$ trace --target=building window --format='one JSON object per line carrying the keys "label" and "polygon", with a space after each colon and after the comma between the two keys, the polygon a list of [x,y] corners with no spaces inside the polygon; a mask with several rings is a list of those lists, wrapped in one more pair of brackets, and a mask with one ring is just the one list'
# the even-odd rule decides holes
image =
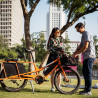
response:
{"label": "building window", "polygon": [[11,25],[11,22],[9,22],[8,25]]}
{"label": "building window", "polygon": [[3,5],[3,9],[4,8],[7,6]]}
{"label": "building window", "polygon": [[10,8],[11,8],[11,5],[7,6]]}
{"label": "building window", "polygon": [[11,1],[8,2],[11,4]]}
{"label": "building window", "polygon": [[11,37],[11,35],[8,36]]}
{"label": "building window", "polygon": [[11,42],[11,39],[8,40]]}

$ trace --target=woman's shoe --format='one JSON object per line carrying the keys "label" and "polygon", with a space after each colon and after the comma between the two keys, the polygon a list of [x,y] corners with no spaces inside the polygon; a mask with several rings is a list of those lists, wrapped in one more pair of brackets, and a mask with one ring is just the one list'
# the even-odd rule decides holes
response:
{"label": "woman's shoe", "polygon": [[50,88],[52,89],[49,91],[54,92],[55,92],[55,89],[54,88]]}

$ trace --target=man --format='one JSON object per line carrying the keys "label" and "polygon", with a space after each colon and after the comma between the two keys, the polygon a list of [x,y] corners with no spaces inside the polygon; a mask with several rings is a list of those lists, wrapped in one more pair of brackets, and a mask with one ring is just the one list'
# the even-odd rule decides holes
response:
{"label": "man", "polygon": [[81,42],[79,46],[78,46],[76,50],[73,54],[72,57],[76,57],[78,54],[82,53],[83,55],[83,74],[85,82],[85,89],[84,90],[80,92],[80,94],[85,95],[92,95],[91,91],[92,79],[92,69],[93,63],[95,59],[96,55],[95,57],[95,47],[93,38],[90,34],[90,33],[86,31],[84,26],[83,23],[78,23],[75,27],[78,33],[79,31],[81,35],[82,33]]}

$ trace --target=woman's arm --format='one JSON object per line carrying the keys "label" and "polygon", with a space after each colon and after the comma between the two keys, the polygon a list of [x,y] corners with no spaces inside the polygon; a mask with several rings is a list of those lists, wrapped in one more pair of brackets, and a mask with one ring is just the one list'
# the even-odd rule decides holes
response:
{"label": "woman's arm", "polygon": [[54,42],[52,37],[49,41],[48,50],[50,51],[54,51],[52,52],[56,51],[54,49]]}

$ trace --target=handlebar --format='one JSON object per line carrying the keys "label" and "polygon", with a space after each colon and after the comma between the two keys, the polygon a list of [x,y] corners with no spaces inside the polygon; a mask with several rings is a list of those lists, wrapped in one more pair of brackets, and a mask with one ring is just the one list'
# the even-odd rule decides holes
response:
{"label": "handlebar", "polygon": [[78,62],[79,58],[74,58],[70,56],[69,57],[69,62],[73,65],[78,65]]}
{"label": "handlebar", "polygon": [[60,52],[56,54],[56,55],[58,59],[59,57],[62,64],[66,64],[72,66],[78,66],[78,62],[79,58],[73,58],[72,56],[68,56],[66,53],[62,52],[63,53]]}

